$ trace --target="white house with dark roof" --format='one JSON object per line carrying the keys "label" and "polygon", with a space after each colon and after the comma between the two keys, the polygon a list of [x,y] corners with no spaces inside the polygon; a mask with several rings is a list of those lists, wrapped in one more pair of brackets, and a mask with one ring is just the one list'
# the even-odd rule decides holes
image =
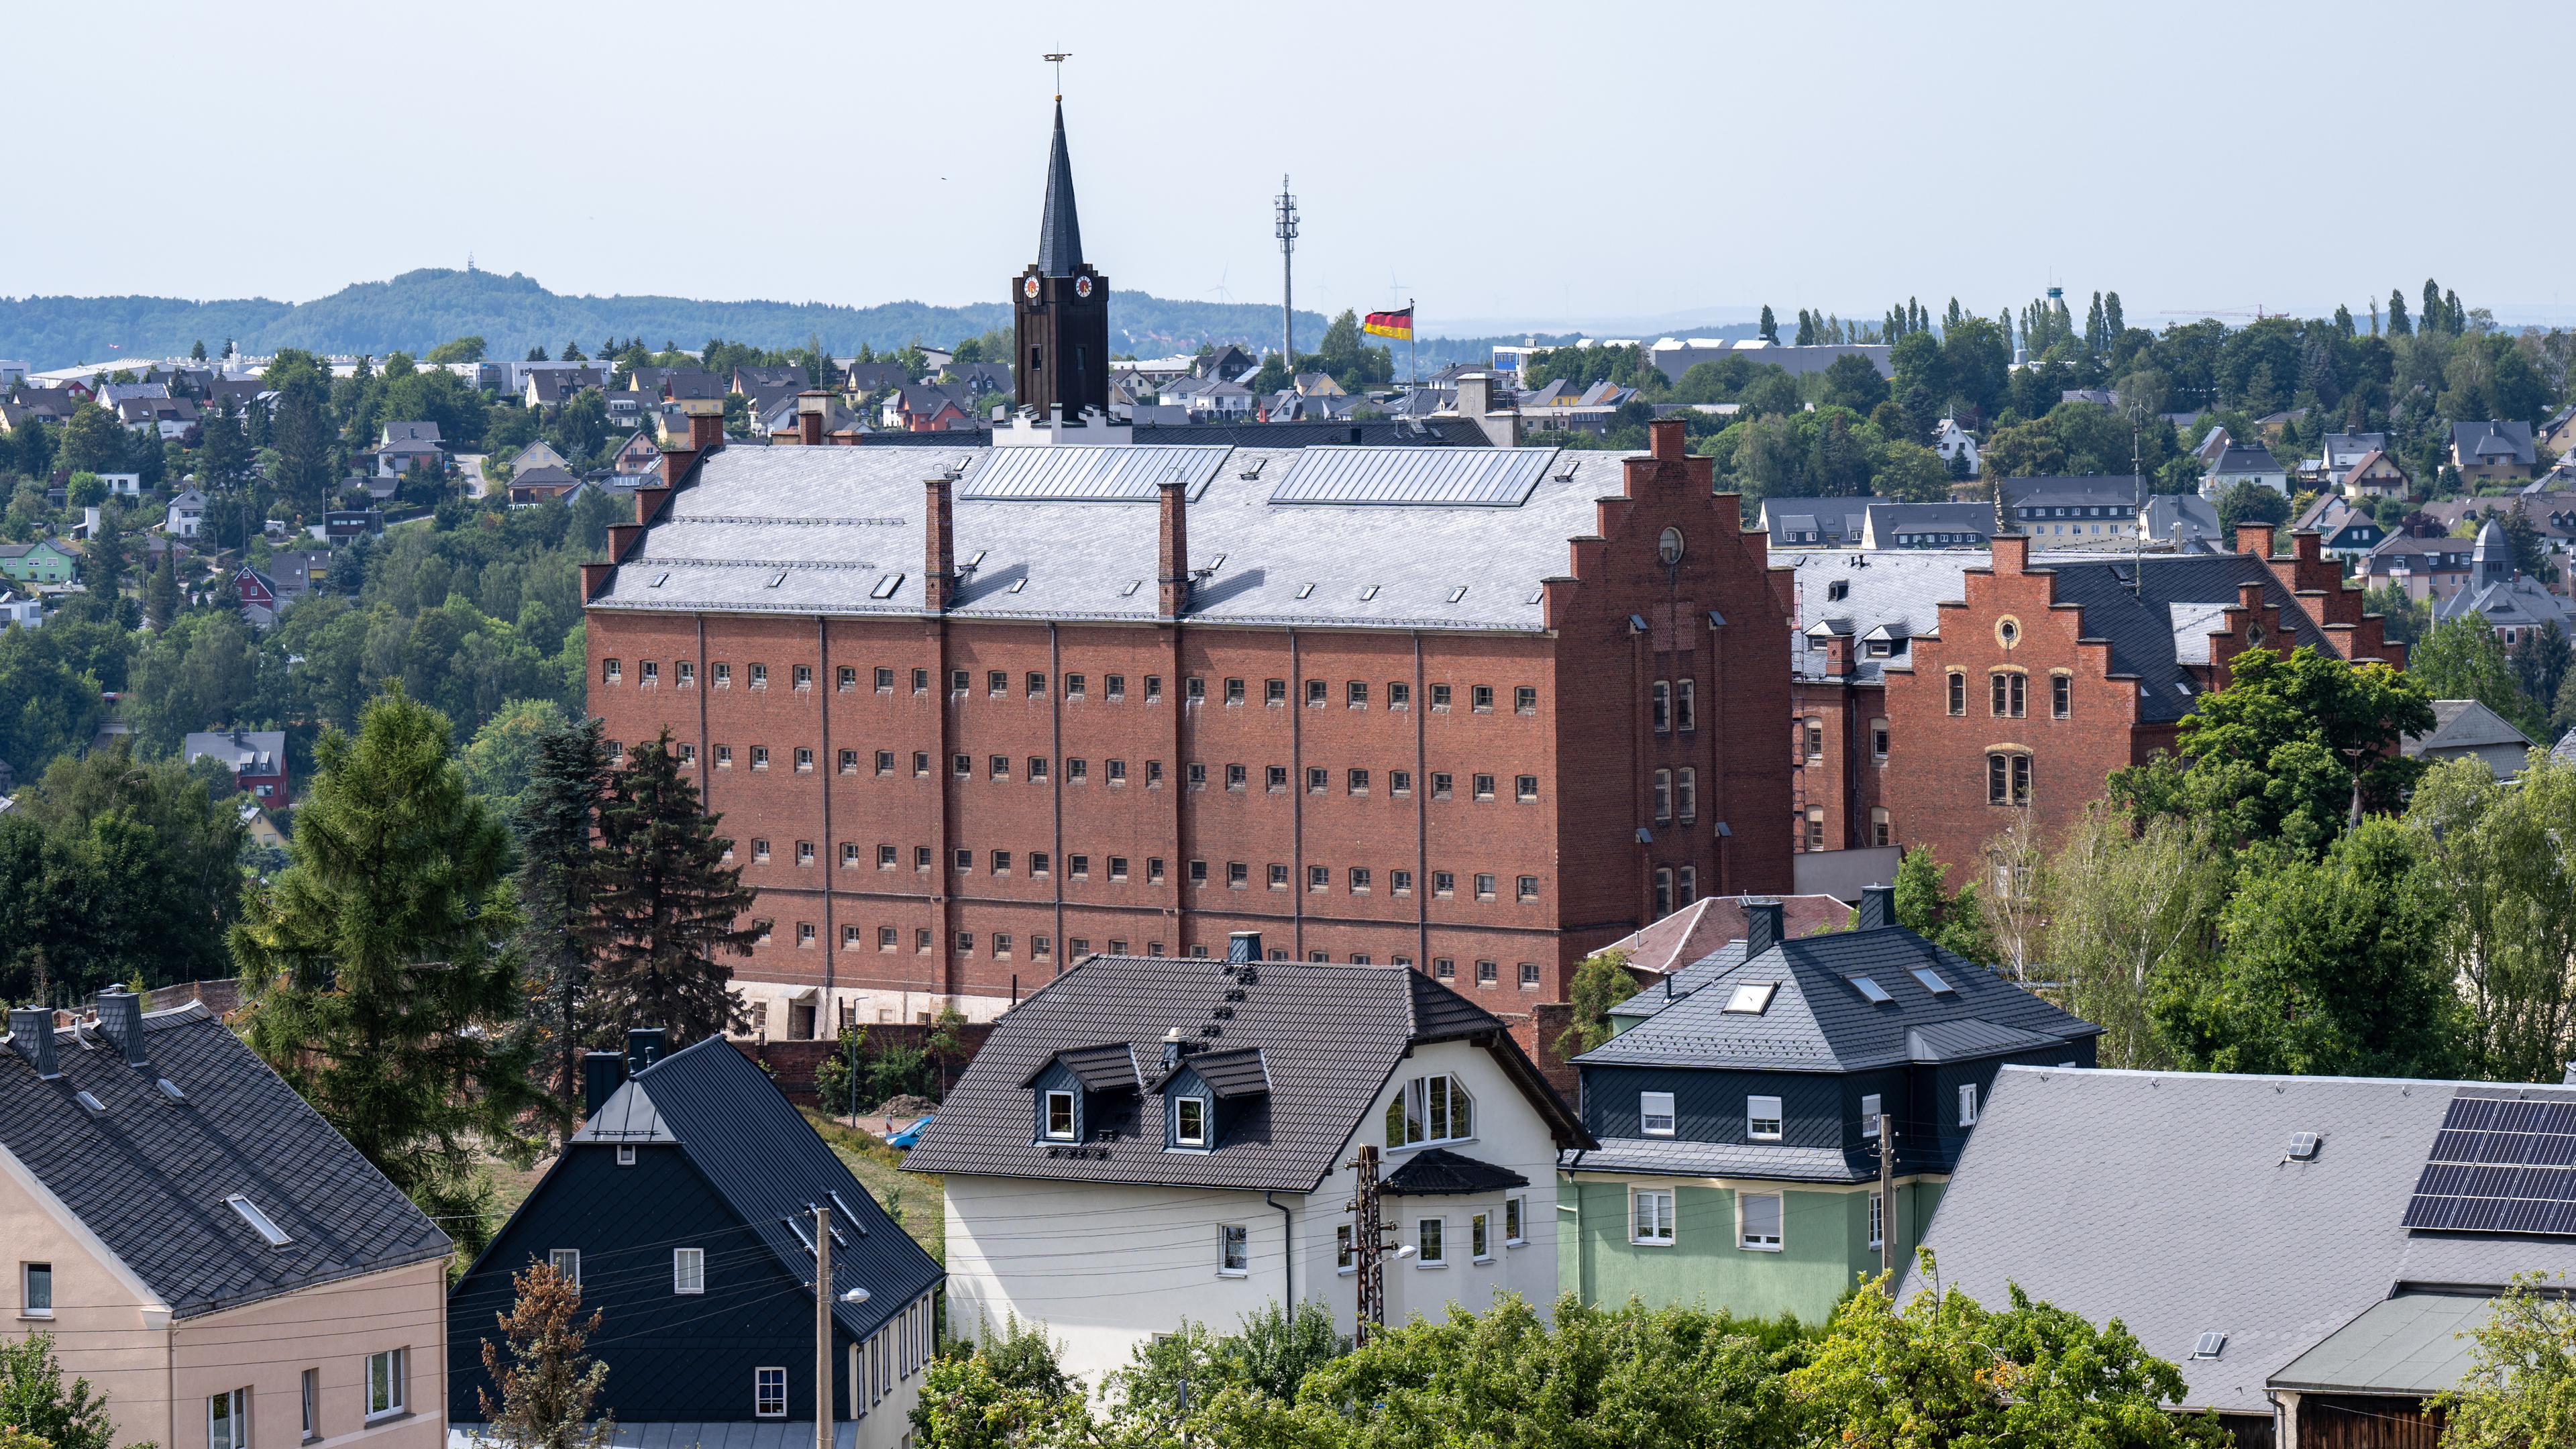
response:
{"label": "white house with dark roof", "polygon": [[2434,727],[2402,738],[2399,751],[2406,758],[2424,758],[2429,763],[2464,757],[2480,759],[2498,779],[2512,780],[2522,772],[2534,742],[2518,728],[2477,700],[2433,700]]}
{"label": "white house with dark roof", "polygon": [[166,1449],[235,1449],[297,1443],[369,1449],[442,1449],[446,1431],[446,1279],[450,1240],[216,1017],[198,1003],[146,1014],[138,997],[116,989],[96,997],[96,1016],[62,1027],[50,1009],[13,1007],[0,1063],[0,1313],[12,1333],[50,1332],[66,1377],[84,1378],[106,1401],[120,1445],[149,1441]]}
{"label": "white house with dark roof", "polygon": [[2289,472],[2265,446],[2228,443],[2209,463],[2199,488],[2201,497],[2214,502],[2231,488],[2250,483],[2287,495]]}
{"label": "white house with dark roof", "polygon": [[[2420,1424],[2423,1399],[2459,1381],[2468,1345],[2457,1336],[2486,1320],[2489,1299],[2519,1271],[2576,1272],[2576,1091],[2557,1086],[2005,1066],[1927,1231],[1943,1284],[1991,1306],[2006,1302],[2009,1286],[2101,1324],[2117,1317],[2151,1354],[2177,1364],[2187,1384],[2180,1411],[2214,1410],[2239,1443],[2306,1449],[2432,1444],[2439,1426]],[[2422,1437],[2384,1437],[2384,1425],[2421,1429]],[[1909,1269],[1899,1300],[1925,1286]],[[2515,1184],[2512,1197],[2492,1195],[2496,1179]]]}
{"label": "white house with dark roof", "polygon": [[2518,569],[2509,539],[2499,521],[2490,517],[2480,529],[2470,553],[2469,577],[2466,586],[2435,603],[2434,617],[2436,624],[2476,613],[2508,647],[2519,641],[2522,635],[2554,624],[2567,630],[2570,616],[2567,601]]}
{"label": "white house with dark roof", "polygon": [[1318,1301],[1351,1333],[1363,1268],[1353,1203],[1362,1153],[1373,1152],[1388,1253],[1378,1261],[1386,1323],[1439,1314],[1452,1304],[1480,1310],[1501,1290],[1545,1306],[1557,1296],[1557,1153],[1591,1141],[1497,1018],[1417,970],[1265,960],[1257,934],[1237,933],[1228,960],[1088,956],[1005,1013],[904,1164],[907,1171],[944,1173],[950,1327],[969,1337],[1013,1314],[1067,1345],[1066,1367],[1095,1380],[1186,1319],[1226,1329],[1265,1304]]}

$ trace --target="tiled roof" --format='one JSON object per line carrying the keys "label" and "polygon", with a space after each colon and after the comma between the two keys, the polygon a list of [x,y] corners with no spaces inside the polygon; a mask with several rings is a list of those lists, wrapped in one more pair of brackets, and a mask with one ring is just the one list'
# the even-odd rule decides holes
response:
{"label": "tiled roof", "polygon": [[[135,1067],[94,1029],[53,1032],[61,1076],[48,1082],[17,1050],[0,1050],[0,1144],[181,1318],[214,1312],[339,1279],[446,1257],[450,1240],[219,1020],[192,1004],[141,1016],[148,1065]],[[237,1194],[257,1206],[290,1240],[274,1248],[226,1201]],[[104,1105],[94,1116],[75,1097],[84,1091]],[[185,1095],[175,1101],[157,1085],[165,1078]]]}
{"label": "tiled roof", "polygon": [[[2575,1102],[2576,1094],[2552,1087],[2482,1086],[2426,1081],[2004,1067],[1927,1231],[1943,1282],[1992,1306],[2006,1301],[2008,1284],[2097,1322],[2119,1317],[2150,1353],[2176,1363],[2189,1385],[2182,1407],[2269,1414],[2266,1380],[2402,1285],[2497,1286],[2518,1270],[2576,1271],[2576,1238],[2408,1231],[2401,1221],[2451,1100],[2459,1090]],[[2218,1358],[2192,1357],[2200,1334],[2228,1335]],[[2321,1139],[2313,1161],[2291,1159],[2292,1140],[2305,1133]]]}
{"label": "tiled roof", "polygon": [[[1772,564],[1796,569],[1797,631],[1792,641],[1793,672],[1802,679],[1826,678],[1826,653],[1810,645],[1805,631],[1820,623],[1847,621],[1855,638],[1885,625],[1916,638],[1938,630],[1940,602],[1964,599],[1962,576],[1967,569],[1986,565],[1986,555],[1977,552],[1889,549],[1861,551],[1773,550]],[[1901,661],[1869,658],[1865,649],[1853,656],[1853,677],[1867,683],[1881,678],[1884,664]]]}
{"label": "tiled roof", "polygon": [[[1309,1192],[1338,1164],[1340,1153],[1409,1048],[1437,1041],[1474,1040],[1492,1052],[1565,1145],[1589,1140],[1494,1017],[1417,971],[1403,968],[1264,961],[1236,965],[1221,960],[1089,956],[1003,1015],[905,1163],[909,1171]],[[1184,1059],[1219,1076],[1239,1076],[1242,1050],[1257,1047],[1267,1090],[1246,1134],[1229,1133],[1211,1152],[1172,1153],[1131,1135],[1070,1150],[1033,1141],[1033,1105],[1026,1083],[1068,1048],[1093,1049],[1106,1042],[1132,1043],[1137,1059],[1159,1068],[1166,1034],[1177,1028],[1192,1050]],[[1142,1091],[1136,1121],[1159,1123],[1165,1110],[1158,1079]]]}
{"label": "tiled roof", "polygon": [[1429,1148],[1408,1154],[1402,1165],[1383,1179],[1383,1191],[1400,1196],[1441,1196],[1503,1191],[1528,1185],[1528,1178],[1508,1168],[1471,1158],[1441,1148]]}
{"label": "tiled roof", "polygon": [[1856,1182],[1875,1178],[1875,1169],[1856,1166],[1854,1157],[1839,1148],[1809,1148],[1767,1144],[1734,1144],[1657,1138],[1604,1138],[1596,1148],[1570,1150],[1560,1154],[1559,1169],[1703,1177],[1731,1177],[1804,1182]]}
{"label": "tiled roof", "polygon": [[2108,506],[2134,511],[2141,496],[2153,491],[2138,475],[2058,475],[2000,479],[1995,483],[2000,504],[2007,509],[2080,506]]}
{"label": "tiled roof", "polygon": [[2473,700],[2437,700],[2432,702],[2435,724],[2430,731],[2406,736],[2400,743],[2401,755],[2412,758],[2431,750],[2464,750],[2496,746],[2513,746],[2528,750],[2534,742],[2480,701]]}
{"label": "tiled roof", "polygon": [[2082,607],[2082,637],[2109,643],[2111,674],[2136,676],[2141,721],[2162,722],[2180,718],[2197,704],[2197,687],[2185,666],[2188,654],[2179,652],[2174,609],[2178,605],[2236,603],[2240,583],[2260,584],[2266,605],[2278,611],[2290,634],[2289,646],[2331,647],[2327,637],[2262,560],[2250,555],[2224,553],[2201,555],[2152,555],[2123,559],[2081,560],[2058,556],[2034,562],[2056,574],[2055,600]]}
{"label": "tiled roof", "polygon": [[1625,951],[1630,969],[1662,973],[1683,970],[1683,976],[1675,984],[1677,992],[1697,989],[1686,969],[1746,935],[1746,906],[1749,901],[1777,901],[1783,909],[1785,935],[1794,938],[1844,929],[1853,917],[1853,907],[1829,895],[1792,895],[1773,898],[1737,896],[1708,896],[1600,949]]}
{"label": "tiled roof", "polygon": [[[911,616],[923,609],[923,476],[934,468],[963,466],[953,511],[956,558],[982,560],[951,598],[950,614],[970,618],[1149,620],[1157,613],[1158,511],[1149,497],[1137,503],[968,497],[998,454],[1036,452],[951,443],[928,456],[898,448],[725,448],[706,457],[593,602],[592,608]],[[1520,453],[1540,463],[1526,501],[1511,507],[1272,502],[1273,492],[1308,459],[1400,482],[1454,452],[1413,448],[1351,450],[1348,464],[1314,450],[1233,448],[1188,509],[1190,562],[1213,571],[1196,583],[1187,611],[1193,620],[1222,623],[1326,623],[1535,632],[1542,627],[1541,581],[1571,570],[1570,541],[1598,528],[1596,499],[1623,491],[1622,454],[1531,448]],[[1104,450],[1141,460],[1146,450],[1066,447],[1045,450],[1069,472]],[[1176,436],[1227,446],[1193,428]]]}
{"label": "tiled roof", "polygon": [[[2094,1035],[2101,1031],[2011,983],[1991,969],[1949,953],[1900,926],[1793,939],[1731,966],[1721,965],[1705,974],[1705,986],[1673,1000],[1643,1022],[1576,1059],[1581,1064],[1836,1072],[1869,1070],[1926,1060],[1978,1054],[1976,1042],[1997,1041],[1996,1051],[2033,1050]],[[1736,986],[1777,983],[1765,1009],[1758,1014],[1727,1012]],[[1873,1004],[1853,982],[1866,977],[1892,999]],[[1934,973],[1952,989],[1938,993],[1912,973],[1919,968]]]}

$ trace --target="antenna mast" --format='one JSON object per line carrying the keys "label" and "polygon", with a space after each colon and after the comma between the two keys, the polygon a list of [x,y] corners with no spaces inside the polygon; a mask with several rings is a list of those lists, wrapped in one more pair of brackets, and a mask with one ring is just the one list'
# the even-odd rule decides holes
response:
{"label": "antenna mast", "polygon": [[1289,176],[1283,172],[1281,193],[1275,198],[1275,232],[1283,256],[1283,300],[1282,304],[1283,368],[1293,376],[1296,359],[1293,344],[1293,252],[1299,229],[1299,216],[1296,199],[1289,191]]}

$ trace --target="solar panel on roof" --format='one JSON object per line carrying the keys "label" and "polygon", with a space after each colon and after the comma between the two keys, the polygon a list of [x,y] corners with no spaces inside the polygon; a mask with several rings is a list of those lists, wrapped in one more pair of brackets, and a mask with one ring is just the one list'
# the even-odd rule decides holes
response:
{"label": "solar panel on roof", "polygon": [[1162,482],[1177,476],[1185,483],[1187,500],[1197,502],[1231,450],[1224,446],[1146,446],[1122,447],[1009,447],[992,449],[968,479],[956,486],[955,497],[970,501],[1155,502]]}
{"label": "solar panel on roof", "polygon": [[2450,1103],[2401,1223],[2413,1229],[2576,1235],[2576,1102],[2460,1095]]}
{"label": "solar panel on roof", "polygon": [[1529,500],[1557,449],[1495,449],[1320,447],[1304,449],[1271,491],[1270,503],[1362,506],[1517,507]]}

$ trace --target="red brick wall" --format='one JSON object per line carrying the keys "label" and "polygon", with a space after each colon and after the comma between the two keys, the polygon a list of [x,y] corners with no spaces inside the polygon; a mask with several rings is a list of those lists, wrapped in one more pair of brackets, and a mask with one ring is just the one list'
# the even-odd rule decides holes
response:
{"label": "red brick wall", "polygon": [[[1794,683],[1789,746],[1793,788],[1792,831],[1802,831],[1809,810],[1823,810],[1823,850],[1871,847],[1873,810],[1884,806],[1888,762],[1871,754],[1871,726],[1886,710],[1884,684],[1842,679]],[[1805,747],[1808,722],[1821,725],[1824,746],[1820,757],[1810,758]],[[1793,832],[1792,850],[1805,850],[1805,836]]]}
{"label": "red brick wall", "polygon": [[[774,931],[737,973],[751,981],[1004,999],[1049,978],[1080,949],[1223,953],[1230,930],[1260,930],[1267,949],[1389,964],[1454,962],[1453,986],[1500,1009],[1558,998],[1585,953],[1644,924],[1653,868],[1692,866],[1702,893],[1787,890],[1789,781],[1775,741],[1788,700],[1785,588],[1769,573],[1762,535],[1743,532],[1732,499],[1711,495],[1707,459],[1682,459],[1676,429],[1660,456],[1629,463],[1626,497],[1601,504],[1599,536],[1572,543],[1568,576],[1547,585],[1551,636],[994,622],[948,618],[880,620],[590,613],[591,707],[629,744],[666,729],[697,750],[700,782]],[[1698,770],[1698,819],[1656,828],[1645,808],[1651,770]],[[1645,726],[1647,683],[1657,678],[1697,680],[1695,730],[1656,735]],[[1656,561],[1657,538],[1670,525],[1688,540],[1678,571]],[[679,659],[697,663],[695,689],[676,688]],[[661,662],[660,684],[641,687],[639,661]],[[1535,801],[1516,798],[1520,775],[1537,777]],[[1409,708],[1391,709],[1389,685],[1408,686]],[[1268,680],[1286,681],[1286,703],[1267,703]],[[1520,876],[1536,877],[1537,900],[1517,899]],[[1270,888],[1271,865],[1289,867],[1287,889]],[[1306,704],[1308,681],[1325,683],[1322,707]],[[1477,875],[1494,877],[1493,899],[1476,899]],[[606,658],[621,660],[621,684],[603,681]],[[1226,703],[1226,680],[1244,681],[1242,703]],[[1107,699],[1109,676],[1124,676],[1125,699]],[[814,751],[810,775],[796,771],[796,749]],[[1243,789],[1227,789],[1227,766],[1244,767]]]}

